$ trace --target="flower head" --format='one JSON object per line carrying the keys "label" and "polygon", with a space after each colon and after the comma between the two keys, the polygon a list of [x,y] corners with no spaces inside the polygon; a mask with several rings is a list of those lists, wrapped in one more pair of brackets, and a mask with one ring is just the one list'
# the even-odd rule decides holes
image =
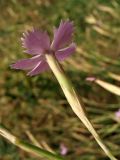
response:
{"label": "flower head", "polygon": [[120,119],[120,108],[119,110],[115,112],[115,117],[118,119]]}
{"label": "flower head", "polygon": [[47,33],[48,32],[43,32],[36,29],[34,29],[31,31],[30,31],[23,33],[23,37],[21,38],[23,47],[27,50],[25,52],[33,56],[31,57],[33,58],[22,59],[11,65],[12,68],[17,69],[27,70],[29,75],[31,76],[36,75],[48,69],[49,67],[45,57],[45,54],[54,54],[57,59],[57,60],[61,61],[65,59],[69,56],[74,52],[76,47],[75,45],[76,44],[71,42],[73,31],[73,23],[69,21],[61,21],[59,27],[54,29],[54,37],[52,43],[50,43],[50,39]]}
{"label": "flower head", "polygon": [[60,147],[60,154],[62,155],[66,155],[68,153],[68,149],[63,142],[62,144],[61,142]]}

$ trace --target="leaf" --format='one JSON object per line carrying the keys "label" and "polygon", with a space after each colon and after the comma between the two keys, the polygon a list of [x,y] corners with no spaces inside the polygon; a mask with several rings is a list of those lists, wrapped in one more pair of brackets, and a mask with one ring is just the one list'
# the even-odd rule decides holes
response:
{"label": "leaf", "polygon": [[101,80],[99,79],[95,79],[97,80],[93,81],[102,87],[110,92],[119,96],[120,96],[120,87],[117,86]]}

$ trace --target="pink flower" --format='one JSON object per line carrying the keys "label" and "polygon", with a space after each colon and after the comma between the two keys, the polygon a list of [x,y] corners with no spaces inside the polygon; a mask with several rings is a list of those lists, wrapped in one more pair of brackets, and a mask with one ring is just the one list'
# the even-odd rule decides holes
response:
{"label": "pink flower", "polygon": [[118,119],[120,119],[120,108],[119,110],[115,112],[115,117]]}
{"label": "pink flower", "polygon": [[61,142],[60,147],[60,154],[62,155],[66,155],[68,153],[68,149],[63,142],[62,144]]}
{"label": "pink flower", "polygon": [[87,76],[86,81],[94,82],[96,79],[95,77],[88,77]]}
{"label": "pink flower", "polygon": [[11,65],[11,68],[18,69],[26,70],[28,71],[27,75],[34,76],[32,75],[36,75],[50,68],[46,60],[45,55],[46,54],[53,54],[56,56],[57,60],[61,61],[65,59],[69,56],[74,52],[76,47],[75,45],[76,44],[71,42],[73,30],[73,23],[69,21],[68,21],[63,22],[62,20],[59,26],[59,27],[54,29],[54,37],[52,43],[50,43],[50,39],[47,33],[48,32],[42,32],[36,29],[34,29],[23,34],[23,37],[21,38],[22,42],[24,48],[26,48],[26,53],[32,55],[32,58],[22,59]]}

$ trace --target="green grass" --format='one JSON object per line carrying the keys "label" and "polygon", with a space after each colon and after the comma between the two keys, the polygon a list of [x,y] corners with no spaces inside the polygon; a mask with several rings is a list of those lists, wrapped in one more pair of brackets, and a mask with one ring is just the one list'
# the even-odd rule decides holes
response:
{"label": "green grass", "polygon": [[[120,107],[120,98],[112,94],[100,87],[92,83],[89,83],[84,79],[89,76],[95,76],[101,79],[114,84],[119,85],[119,83],[111,78],[108,74],[110,72],[119,74],[120,70],[120,21],[119,17],[120,13],[120,4],[119,0],[91,0],[89,3],[88,0],[36,0],[20,0],[1,0],[0,3],[0,61],[0,121],[5,125],[16,135],[26,140],[29,140],[25,131],[28,130],[33,134],[40,143],[43,141],[47,143],[53,150],[59,153],[59,149],[60,143],[64,143],[68,147],[69,151],[66,157],[70,160],[107,160],[107,159],[92,137],[71,110],[56,80],[53,76],[51,72],[47,72],[35,77],[27,77],[25,73],[21,71],[15,71],[10,69],[9,65],[17,59],[25,57],[21,45],[20,38],[23,32],[33,26],[47,30],[52,37],[53,26],[57,26],[61,19],[69,19],[74,21],[75,27],[75,33],[74,38],[79,49],[76,53],[63,63],[66,71],[73,82],[79,93],[83,98],[89,116],[101,136],[116,157],[120,158],[119,152],[120,144],[120,122],[115,120],[115,113]],[[29,160],[38,160],[38,158],[28,154],[11,145],[2,138],[0,138],[0,160],[18,160],[22,159]]]}

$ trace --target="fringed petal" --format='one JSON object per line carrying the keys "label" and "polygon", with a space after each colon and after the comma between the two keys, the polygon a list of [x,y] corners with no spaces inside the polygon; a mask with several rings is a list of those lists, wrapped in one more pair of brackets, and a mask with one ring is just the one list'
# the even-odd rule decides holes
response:
{"label": "fringed petal", "polygon": [[53,50],[57,50],[62,48],[63,47],[67,44],[70,43],[72,37],[73,29],[73,23],[69,21],[64,21],[66,22],[61,21],[60,26],[56,29],[54,29],[54,37],[51,47]]}
{"label": "fringed petal", "polygon": [[42,61],[43,58],[40,56],[35,56],[33,57],[28,59],[24,59],[20,60],[15,63],[11,65],[11,68],[16,69],[29,70],[36,66],[40,61]]}
{"label": "fringed petal", "polygon": [[75,52],[76,47],[75,43],[71,43],[69,46],[63,49],[57,51],[55,55],[56,55],[56,58],[60,61],[62,61],[68,57]]}
{"label": "fringed petal", "polygon": [[49,67],[47,63],[48,62],[43,61],[43,62],[38,63],[38,66],[37,64],[35,68],[33,68],[30,72],[29,71],[27,75],[32,76],[34,76],[45,71],[49,69]]}
{"label": "fringed petal", "polygon": [[48,50],[50,46],[50,40],[48,34],[46,32],[42,32],[36,29],[32,29],[34,30],[24,33],[22,39],[21,37],[23,47],[25,48],[27,53],[35,55],[40,54],[45,52],[45,50]]}

